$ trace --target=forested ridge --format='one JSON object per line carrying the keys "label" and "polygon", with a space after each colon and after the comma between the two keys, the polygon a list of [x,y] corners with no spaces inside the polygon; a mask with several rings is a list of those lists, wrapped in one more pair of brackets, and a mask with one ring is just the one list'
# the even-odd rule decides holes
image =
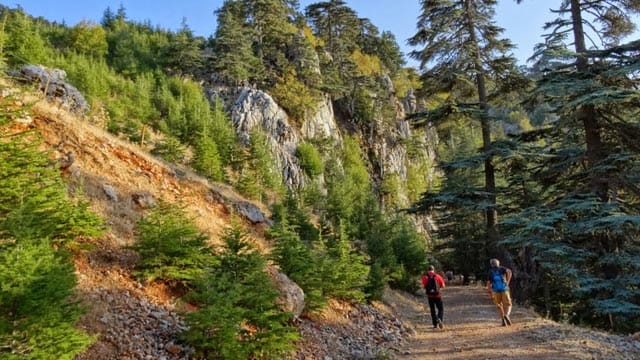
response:
{"label": "forested ridge", "polygon": [[[416,293],[419,276],[430,263],[482,281],[490,258],[496,257],[514,271],[513,297],[555,320],[629,335],[640,329],[640,222],[638,198],[638,79],[640,43],[626,37],[636,29],[631,16],[640,11],[637,1],[561,1],[554,13],[558,17],[539,30],[545,40],[535,50],[530,67],[516,66],[512,45],[493,20],[496,0],[422,1],[410,54],[402,54],[393,33],[381,31],[341,0],[314,3],[301,10],[296,0],[228,0],[216,11],[217,31],[207,39],[193,34],[186,22],[176,32],[128,20],[125,8],[106,9],[100,23],[83,22],[70,26],[32,17],[19,8],[0,7],[0,66],[4,72],[0,124],[0,259],[0,354],[9,358],[75,358],[97,340],[74,325],[92,308],[78,302],[77,283],[83,258],[92,259],[106,241],[125,252],[132,280],[147,288],[162,288],[175,301],[184,326],[174,339],[193,358],[278,358],[300,356],[305,339],[295,319],[318,317],[337,301],[355,306],[380,301],[386,287]],[[164,188],[150,195],[132,188],[125,191],[137,206],[121,209],[123,187],[98,183],[117,168],[93,173],[79,157],[94,153],[42,129],[53,119],[19,95],[34,90],[76,114],[78,128],[91,125],[173,169],[152,172],[146,164],[137,171]],[[283,312],[278,274],[286,275],[304,294],[304,302]],[[212,188],[228,187],[234,196],[210,190],[196,202],[177,186],[192,174]],[[420,69],[406,67],[405,55],[420,61]],[[388,357],[386,351],[376,347],[369,356]],[[97,144],[101,152],[112,145]]]}

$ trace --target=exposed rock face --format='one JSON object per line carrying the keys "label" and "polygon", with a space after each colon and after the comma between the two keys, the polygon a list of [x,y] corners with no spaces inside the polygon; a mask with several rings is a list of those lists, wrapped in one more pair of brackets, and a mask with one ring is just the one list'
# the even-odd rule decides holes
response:
{"label": "exposed rock face", "polygon": [[[327,94],[319,103],[316,112],[307,116],[298,129],[290,123],[288,115],[275,101],[272,97],[263,91],[248,86],[236,88],[229,87],[211,82],[207,91],[211,98],[221,99],[226,103],[239,138],[245,145],[249,144],[252,129],[258,128],[265,132],[272,153],[275,157],[282,174],[285,185],[290,188],[305,187],[305,178],[295,153],[299,144],[305,140],[329,138],[337,140],[338,145],[342,142],[342,134],[337,122],[331,98]],[[420,110],[423,106],[419,104],[413,91],[409,91],[405,99],[399,99],[394,95],[393,82],[388,76],[383,76],[380,81],[386,89],[380,94],[373,94],[378,100],[385,101],[395,109],[395,120],[386,119],[379,113],[367,129],[353,129],[362,133],[367,149],[363,150],[369,157],[371,164],[371,178],[378,182],[393,174],[397,175],[400,181],[407,181],[408,165],[411,160],[406,147],[407,140],[414,142],[414,148],[423,153],[420,157],[435,161],[435,151],[438,141],[437,134],[434,128],[426,128],[423,136],[417,138],[408,121],[404,120],[406,115]],[[314,63],[302,54],[298,54],[306,66],[315,67]],[[408,203],[408,194],[396,194],[402,203]],[[434,177],[435,171],[424,176]]]}
{"label": "exposed rock face", "polygon": [[207,195],[207,199],[212,202],[221,203],[228,210],[233,209],[238,212],[239,215],[254,224],[258,224],[262,223],[269,226],[272,225],[272,221],[268,218],[260,208],[254,204],[236,197],[225,196],[222,190],[211,187],[210,191]]}
{"label": "exposed rock face", "polygon": [[272,150],[280,166],[285,184],[289,187],[296,187],[304,184],[303,174],[298,160],[295,156],[295,151],[301,140],[295,129],[290,125],[288,116],[284,110],[278,106],[271,96],[264,92],[253,88],[244,87],[235,103],[231,108],[231,118],[240,139],[245,145],[249,143],[251,130],[255,128],[261,128],[267,135]]}
{"label": "exposed rock face", "polygon": [[23,80],[27,82],[38,82],[40,90],[45,93],[49,99],[59,99],[63,105],[70,110],[79,114],[85,114],[89,109],[89,105],[81,93],[73,86],[65,82],[66,74],[65,70],[55,69],[50,69],[40,65],[26,65],[11,74],[15,78]]}
{"label": "exposed rock face", "polygon": [[285,274],[274,268],[268,268],[271,276],[281,294],[277,301],[281,306],[284,311],[292,313],[294,319],[298,318],[304,309],[305,303],[305,296],[303,290]]}
{"label": "exposed rock face", "polygon": [[[370,132],[367,137],[367,143],[370,160],[374,165],[374,173],[370,175],[375,179],[382,180],[393,174],[397,175],[401,181],[407,181],[408,167],[410,160],[406,144],[408,140],[415,142],[414,149],[422,153],[420,157],[424,159],[429,159],[434,163],[436,156],[435,152],[438,142],[437,132],[431,127],[424,128],[424,134],[417,138],[410,124],[405,118],[407,114],[417,111],[418,107],[412,90],[402,102],[394,95],[393,85],[389,77],[383,77],[384,84],[389,87],[389,96],[388,100],[396,110],[396,121],[392,122],[378,118],[372,123]],[[397,194],[399,200],[406,203],[408,199],[407,194]],[[424,176],[430,177],[435,176],[433,172]]]}
{"label": "exposed rock face", "polygon": [[302,134],[305,139],[319,139],[327,137],[339,140],[341,140],[341,136],[340,131],[335,121],[333,107],[330,98],[326,94],[322,101],[318,104],[318,108],[315,114],[305,119],[301,129]]}
{"label": "exposed rock face", "polygon": [[418,106],[416,97],[414,93],[413,89],[410,89],[406,96],[403,100],[402,103],[404,111],[406,114],[410,114],[414,113],[418,111]]}
{"label": "exposed rock face", "polygon": [[235,206],[240,215],[248,220],[253,224],[264,223],[268,223],[267,219],[259,208],[253,204],[249,202],[245,201],[240,201],[235,204]]}
{"label": "exposed rock face", "polygon": [[272,152],[275,156],[280,167],[286,185],[291,188],[303,186],[305,181],[298,159],[295,154],[298,145],[306,139],[332,138],[341,142],[341,134],[334,117],[333,105],[329,96],[325,95],[318,105],[316,112],[305,119],[299,130],[290,124],[288,115],[275,101],[271,96],[264,92],[250,87],[245,87],[234,90],[218,86],[208,89],[210,97],[216,97],[226,100],[235,95],[236,99],[229,108],[231,118],[241,142],[246,145],[250,142],[250,131],[255,128],[262,129],[267,136]]}

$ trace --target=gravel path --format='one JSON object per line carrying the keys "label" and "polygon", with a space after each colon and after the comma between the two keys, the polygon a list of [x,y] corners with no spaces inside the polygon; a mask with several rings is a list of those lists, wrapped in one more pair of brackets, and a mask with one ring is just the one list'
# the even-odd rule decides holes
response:
{"label": "gravel path", "polygon": [[451,286],[443,289],[443,298],[445,309],[445,330],[433,329],[425,297],[394,293],[387,301],[404,321],[411,324],[415,330],[414,336],[396,358],[401,359],[440,359],[444,360],[497,359],[518,359],[522,360],[545,359],[640,359],[640,342],[628,337],[623,337],[558,323],[539,318],[531,309],[514,306],[511,317],[513,325],[509,327],[501,326],[497,311],[484,288],[472,286]]}

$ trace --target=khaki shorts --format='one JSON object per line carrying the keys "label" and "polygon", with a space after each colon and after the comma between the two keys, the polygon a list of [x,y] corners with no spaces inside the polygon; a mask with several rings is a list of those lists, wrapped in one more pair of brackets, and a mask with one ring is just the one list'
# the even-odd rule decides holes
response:
{"label": "khaki shorts", "polygon": [[501,305],[504,306],[510,306],[512,305],[511,296],[510,298],[510,293],[508,290],[504,292],[492,292],[492,298],[494,303],[499,306]]}

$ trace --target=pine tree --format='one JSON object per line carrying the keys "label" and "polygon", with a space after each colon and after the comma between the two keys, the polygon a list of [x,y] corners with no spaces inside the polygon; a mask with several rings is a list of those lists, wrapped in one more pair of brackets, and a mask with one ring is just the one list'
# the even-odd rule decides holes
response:
{"label": "pine tree", "polygon": [[247,160],[241,163],[243,167],[239,182],[240,187],[246,195],[255,198],[268,199],[268,191],[274,191],[280,194],[284,194],[284,183],[282,179],[282,174],[279,172],[278,167],[269,150],[270,145],[266,136],[262,130],[254,128],[251,132],[250,137],[250,144],[248,149]]}
{"label": "pine tree", "polygon": [[[430,121],[438,122],[453,116],[464,116],[479,120],[482,134],[482,157],[481,161],[484,166],[484,189],[477,194],[483,193],[486,199],[482,210],[485,216],[485,228],[488,248],[495,248],[499,235],[496,227],[498,218],[496,203],[496,177],[492,154],[492,120],[489,114],[491,91],[501,90],[510,80],[516,77],[515,60],[510,52],[513,46],[508,40],[498,38],[504,30],[495,25],[493,18],[496,0],[428,0],[422,2],[422,12],[417,23],[418,31],[408,42],[413,46],[421,45],[425,47],[421,50],[414,51],[411,55],[421,62],[421,67],[432,66],[422,74],[425,81],[423,89],[435,92],[449,92],[449,99],[445,105],[428,113]],[[467,165],[478,166],[477,161],[467,163]]]}
{"label": "pine tree", "polygon": [[136,227],[137,241],[132,247],[139,255],[141,259],[136,266],[136,275],[146,281],[162,281],[179,290],[190,289],[211,262],[211,251],[206,244],[207,236],[198,230],[191,219],[187,217],[183,209],[166,203],[161,203],[146,216],[139,220]]}
{"label": "pine tree", "polygon": [[[16,133],[11,128],[9,115],[5,109],[0,115],[0,131],[3,135],[0,144],[0,209],[0,357],[11,359],[44,359],[53,357],[61,359],[72,359],[92,343],[93,339],[74,327],[82,312],[77,303],[71,300],[76,284],[75,272],[68,249],[75,248],[77,236],[100,236],[102,232],[102,222],[97,216],[88,212],[86,204],[70,200],[57,168],[49,163],[48,155],[38,150],[41,143],[39,136],[32,131]],[[1,105],[3,109],[10,108],[5,104],[6,98]]]}
{"label": "pine tree", "polygon": [[361,302],[365,300],[366,296],[364,290],[367,284],[367,276],[369,272],[369,268],[365,263],[365,257],[358,252],[352,245],[350,240],[342,225],[339,233],[334,236],[329,237],[326,241],[326,257],[321,268],[323,274],[324,292],[327,296],[339,299],[355,302]]}
{"label": "pine tree", "polygon": [[296,5],[297,1],[269,0],[244,0],[247,11],[248,24],[254,31],[254,48],[256,55],[266,67],[267,71],[267,75],[265,80],[272,83],[274,78],[285,76],[285,69],[289,64],[288,55],[288,49],[290,48],[297,30],[292,21],[295,11],[291,4]]}
{"label": "pine tree", "polygon": [[236,154],[241,151],[238,150],[239,145],[236,137],[236,133],[232,123],[227,113],[224,112],[223,105],[219,99],[216,99],[213,104],[211,112],[211,123],[210,121],[211,134],[215,142],[223,166],[228,166],[234,163]]}
{"label": "pine tree", "polygon": [[201,38],[196,38],[191,30],[188,26],[184,18],[180,29],[170,37],[170,40],[166,50],[166,57],[165,61],[167,66],[171,69],[173,73],[178,75],[189,74],[197,74],[202,65],[202,57],[200,48],[203,42]]}
{"label": "pine tree", "polygon": [[11,64],[40,64],[45,63],[50,56],[50,50],[46,45],[39,28],[20,8],[19,10],[12,11],[6,23],[7,41],[5,45],[5,52],[10,55],[9,60]]}
{"label": "pine tree", "polygon": [[[640,228],[638,193],[635,183],[638,178],[638,148],[633,139],[640,129],[635,112],[638,82],[635,75],[640,65],[637,60],[640,48],[637,41],[622,45],[617,42],[634,28],[629,15],[640,10],[636,3],[623,1],[586,1],[572,0],[563,2],[557,10],[558,19],[548,24],[545,42],[538,47],[537,59],[546,66],[530,101],[545,101],[557,119],[546,128],[523,135],[524,146],[510,148],[511,167],[517,175],[512,178],[529,187],[518,184],[513,189],[521,189],[519,196],[527,206],[505,221],[504,227],[511,233],[506,242],[509,246],[526,247],[520,262],[529,275],[528,286],[556,317],[567,306],[575,314],[571,320],[622,331],[637,331],[640,314],[637,285],[628,275],[640,271],[635,260],[639,253],[637,240]],[[595,49],[586,49],[587,30],[595,32],[602,41]],[[573,43],[573,52],[567,42]],[[517,159],[528,159],[526,163]],[[558,296],[544,294],[563,294]]]}
{"label": "pine tree", "polygon": [[293,342],[298,339],[298,333],[286,323],[291,315],[280,311],[275,303],[278,293],[265,270],[266,260],[251,244],[246,233],[237,225],[225,231],[223,238],[225,245],[224,250],[217,257],[220,263],[198,281],[195,291],[190,295],[190,299],[199,305],[199,311],[186,314],[186,319],[190,329],[184,333],[184,337],[196,350],[196,354],[206,359],[245,359],[249,358],[272,359],[281,359],[293,350]]}
{"label": "pine tree", "polygon": [[199,173],[215,181],[222,181],[224,178],[224,172],[218,149],[214,140],[209,136],[207,132],[203,132],[199,137],[196,143],[194,159],[192,165]]}
{"label": "pine tree", "polygon": [[315,36],[324,41],[324,51],[330,54],[330,58],[320,56],[323,74],[323,90],[330,92],[335,98],[339,98],[346,94],[350,87],[347,81],[354,72],[354,67],[349,58],[351,54],[357,47],[358,28],[359,22],[355,11],[347,6],[344,0],[330,0],[309,5],[305,10],[306,17],[314,30]]}
{"label": "pine tree", "polygon": [[279,266],[281,271],[302,288],[305,294],[305,310],[312,311],[322,307],[326,304],[326,299],[323,295],[323,285],[320,271],[318,271],[323,258],[316,256],[319,254],[314,252],[314,243],[302,240],[295,225],[290,225],[287,219],[288,215],[287,210],[282,206],[276,206],[274,210],[277,212],[278,219],[273,226],[269,229],[268,236],[273,241],[274,245],[271,256],[274,262]]}
{"label": "pine tree", "polygon": [[213,44],[214,53],[211,60],[210,65],[214,71],[220,74],[227,80],[235,84],[239,84],[245,81],[254,81],[263,79],[265,70],[263,65],[260,60],[254,53],[252,47],[252,31],[245,21],[246,10],[242,1],[231,0],[225,2],[221,8],[216,11],[218,27],[217,27]]}

